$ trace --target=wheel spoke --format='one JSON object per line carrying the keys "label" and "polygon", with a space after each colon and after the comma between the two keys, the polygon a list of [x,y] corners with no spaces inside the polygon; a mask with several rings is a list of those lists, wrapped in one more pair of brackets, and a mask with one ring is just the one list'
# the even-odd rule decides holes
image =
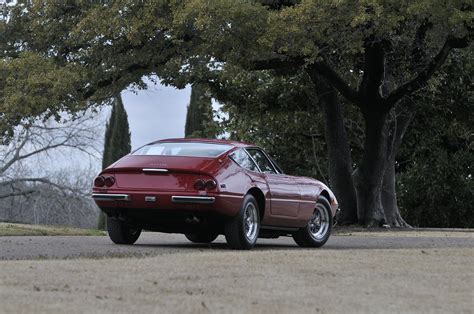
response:
{"label": "wheel spoke", "polygon": [[328,225],[329,224],[328,213],[325,207],[321,204],[317,204],[315,211],[311,220],[309,224],[309,230],[310,234],[314,239],[319,240],[323,239],[326,235],[327,231],[329,230]]}
{"label": "wheel spoke", "polygon": [[244,231],[246,236],[248,240],[253,241],[254,241],[257,235],[257,225],[258,223],[256,211],[257,210],[255,206],[251,203],[249,203],[245,209],[244,212],[243,222],[244,224]]}

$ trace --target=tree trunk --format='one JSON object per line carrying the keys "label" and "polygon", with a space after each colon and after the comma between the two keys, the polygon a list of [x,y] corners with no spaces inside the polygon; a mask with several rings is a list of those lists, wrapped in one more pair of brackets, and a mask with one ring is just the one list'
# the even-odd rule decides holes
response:
{"label": "tree trunk", "polygon": [[341,211],[338,221],[343,224],[357,223],[357,202],[355,190],[352,178],[352,159],[347,134],[344,124],[342,107],[336,90],[321,79],[317,78],[318,83],[316,89],[317,93],[322,109],[325,122],[325,134],[328,150],[329,172],[331,187],[338,200]]}
{"label": "tree trunk", "polygon": [[[406,110],[411,107],[403,102],[402,107],[406,109],[391,120],[389,132],[387,138],[387,162],[383,180],[383,187],[381,193],[381,198],[385,216],[385,220],[388,225],[395,227],[410,227],[401,216],[398,206],[396,190],[396,182],[395,161],[403,138],[410,123],[413,119],[414,115],[412,110]],[[396,115],[394,107],[391,112]]]}
{"label": "tree trunk", "polygon": [[383,186],[381,192],[381,197],[385,218],[386,223],[391,226],[396,227],[410,227],[404,220],[401,216],[398,206],[397,200],[396,189],[395,160],[391,158],[387,162],[386,168],[384,174],[383,182]]}
{"label": "tree trunk", "polygon": [[[364,111],[365,127],[366,136],[364,144],[364,152],[360,165],[354,174],[354,180],[356,191],[359,223],[369,226],[377,226],[385,223],[381,194],[386,162],[386,147],[387,141],[386,122],[387,112],[372,111]],[[369,108],[374,108],[374,105]]]}

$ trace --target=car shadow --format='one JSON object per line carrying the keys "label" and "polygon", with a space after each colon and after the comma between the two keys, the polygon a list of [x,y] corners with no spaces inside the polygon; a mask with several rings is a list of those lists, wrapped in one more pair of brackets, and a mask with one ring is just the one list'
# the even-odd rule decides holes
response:
{"label": "car shadow", "polygon": [[[207,244],[189,243],[137,243],[133,245],[133,247],[146,248],[162,248],[191,249],[189,250],[196,249],[223,250],[234,250],[229,248],[227,244],[222,242],[218,242],[216,243]],[[281,243],[257,243],[252,250],[263,250],[294,249],[302,249],[295,244]]]}

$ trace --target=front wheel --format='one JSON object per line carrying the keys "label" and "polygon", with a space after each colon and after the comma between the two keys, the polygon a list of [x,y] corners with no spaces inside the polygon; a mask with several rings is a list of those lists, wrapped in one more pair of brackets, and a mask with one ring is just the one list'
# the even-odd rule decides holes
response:
{"label": "front wheel", "polygon": [[330,205],[327,199],[321,196],[318,200],[312,217],[308,223],[305,227],[301,228],[295,233],[293,234],[293,238],[298,245],[302,247],[320,247],[324,245],[327,241],[330,235],[332,228],[333,223],[333,219]]}
{"label": "front wheel", "polygon": [[134,244],[140,236],[141,232],[141,228],[135,228],[129,225],[125,222],[121,220],[111,217],[107,217],[107,228],[108,234],[111,240],[116,244]]}
{"label": "front wheel", "polygon": [[247,250],[252,248],[256,243],[259,234],[260,226],[259,208],[256,199],[251,195],[246,195],[242,203],[239,213],[228,222],[225,227],[225,234],[226,240],[229,246],[234,249]]}

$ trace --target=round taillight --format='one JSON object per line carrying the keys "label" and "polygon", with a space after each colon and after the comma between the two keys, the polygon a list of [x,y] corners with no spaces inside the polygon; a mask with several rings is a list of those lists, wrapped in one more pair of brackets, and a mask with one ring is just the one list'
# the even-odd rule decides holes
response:
{"label": "round taillight", "polygon": [[194,184],[194,188],[198,190],[204,190],[205,188],[205,182],[203,180],[199,179],[197,180],[196,180]]}
{"label": "round taillight", "polygon": [[107,187],[112,187],[110,186],[114,185],[115,181],[115,178],[112,176],[109,176],[105,178],[104,182]]}
{"label": "round taillight", "polygon": [[215,189],[217,187],[217,183],[213,180],[208,180],[205,184],[205,188],[209,190]]}
{"label": "round taillight", "polygon": [[105,184],[105,178],[103,176],[99,176],[94,179],[94,186],[99,187],[103,187]]}

